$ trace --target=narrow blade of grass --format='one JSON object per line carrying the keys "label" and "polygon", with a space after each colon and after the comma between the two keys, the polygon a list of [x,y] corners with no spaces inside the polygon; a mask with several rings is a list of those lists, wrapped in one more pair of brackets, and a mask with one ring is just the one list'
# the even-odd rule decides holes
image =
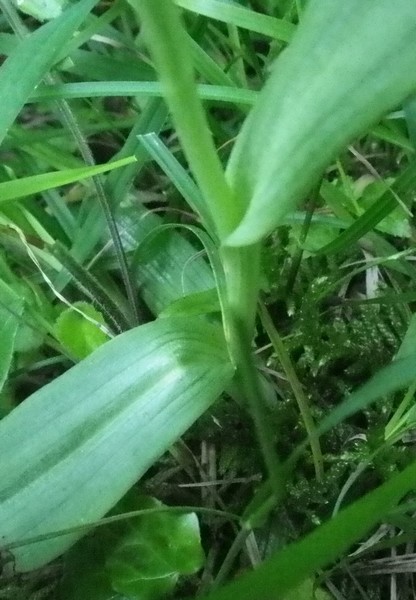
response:
{"label": "narrow blade of grass", "polygon": [[93,7],[97,4],[98,0],[80,0],[68,9],[59,17],[41,27],[22,41],[12,52],[0,69],[0,90],[2,98],[2,109],[0,113],[0,142],[4,139],[7,132],[35,87],[55,63],[57,53],[62,45],[68,41]]}
{"label": "narrow blade of grass", "polygon": [[38,193],[46,190],[76,182],[77,181],[124,166],[131,163],[135,162],[135,157],[129,157],[108,164],[64,170],[55,172],[45,173],[28,177],[0,183],[0,203],[8,202],[20,198]]}
{"label": "narrow blade of grass", "polygon": [[[163,97],[163,87],[160,82],[148,81],[101,81],[99,82],[82,82],[61,84],[54,86],[41,87],[30,96],[30,102],[42,100],[65,98],[70,98],[126,96]],[[256,91],[230,86],[206,84],[198,84],[197,89],[198,95],[201,99],[250,106],[254,104],[258,95]]]}
{"label": "narrow blade of grass", "polygon": [[210,225],[209,229],[213,234],[214,226],[209,211],[198,188],[184,168],[159,138],[156,134],[150,133],[139,137],[139,139],[149,154],[157,163],[194,211],[201,216],[204,222]]}
{"label": "narrow blade of grass", "polygon": [[205,16],[210,18],[234,25],[238,27],[252,31],[286,42],[290,41],[296,28],[293,24],[285,20],[279,19],[255,12],[246,8],[233,3],[223,2],[219,0],[175,0],[177,5],[188,10]]}
{"label": "narrow blade of grass", "polygon": [[408,492],[414,489],[416,478],[416,461],[403,471],[341,512],[334,518],[319,527],[300,541],[292,544],[258,566],[255,571],[239,577],[237,581],[207,596],[205,600],[251,600],[256,597],[265,600],[276,600],[276,598],[284,598],[287,593],[322,568],[334,561],[354,543],[362,538],[388,514]]}
{"label": "narrow blade of grass", "polygon": [[[388,189],[374,204],[349,227],[331,242],[318,250],[315,255],[327,255],[337,253],[343,251],[355,243],[374,228],[398,206],[396,195],[400,197],[406,205],[413,201],[414,188],[416,184],[416,163],[412,163],[398,178],[392,187],[392,190]],[[329,189],[328,184],[325,188]]]}

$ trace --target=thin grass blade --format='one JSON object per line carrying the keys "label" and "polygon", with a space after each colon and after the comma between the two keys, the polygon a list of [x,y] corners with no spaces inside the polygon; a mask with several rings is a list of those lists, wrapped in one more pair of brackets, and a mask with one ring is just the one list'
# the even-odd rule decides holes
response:
{"label": "thin grass blade", "polygon": [[62,46],[69,40],[93,7],[97,4],[98,0],[79,0],[76,4],[69,8],[59,17],[44,25],[20,42],[3,64],[0,70],[0,91],[2,99],[2,109],[0,115],[0,142],[3,140],[9,128],[16,118],[26,101],[37,85],[54,64],[57,54]]}

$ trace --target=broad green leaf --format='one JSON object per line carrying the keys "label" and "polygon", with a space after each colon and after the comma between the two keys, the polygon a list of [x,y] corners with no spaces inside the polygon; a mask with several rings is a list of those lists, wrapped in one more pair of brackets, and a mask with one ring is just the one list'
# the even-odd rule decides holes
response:
{"label": "broad green leaf", "polygon": [[[410,238],[411,234],[408,209],[406,210],[405,198],[399,196],[393,191],[394,208],[389,214],[380,221],[376,227],[377,230],[400,238]],[[387,190],[393,186],[395,180],[383,180],[363,181],[367,177],[363,177],[353,184],[353,187],[358,189],[356,200],[356,205],[359,209],[358,215],[362,215],[373,206],[377,205]]]}
{"label": "broad green leaf", "polygon": [[218,292],[216,288],[206,290],[190,294],[171,303],[165,310],[160,313],[159,317],[164,317],[186,315],[205,315],[213,313],[219,313],[221,309],[219,301]]}
{"label": "broad green leaf", "polygon": [[[190,575],[200,569],[204,560],[204,554],[201,546],[198,519],[194,513],[180,515],[160,512],[128,522],[129,529],[107,561],[113,587],[116,591],[130,598],[136,598],[140,600],[156,600],[164,597],[174,589],[180,575]],[[151,498],[143,498],[138,508],[149,508],[161,506],[160,502]]]}
{"label": "broad green leaf", "polygon": [[404,496],[415,488],[416,476],[416,461],[403,471],[395,475],[391,479],[350,506],[340,512],[333,518],[317,528],[301,540],[288,546],[257,567],[254,571],[239,577],[237,581],[207,596],[205,600],[251,600],[256,597],[265,600],[274,600],[285,597],[288,593],[325,566],[334,561],[349,549],[349,547],[371,531],[398,503]]}
{"label": "broad green leaf", "polygon": [[323,224],[315,223],[311,223],[308,229],[306,238],[303,240],[304,232],[304,224],[294,224],[290,227],[289,234],[288,252],[292,254],[296,253],[300,247],[303,251],[303,258],[306,258],[319,252],[320,248],[325,247],[331,243],[337,238],[339,234],[338,230],[333,227]]}
{"label": "broad green leaf", "polygon": [[65,556],[65,567],[63,577],[60,583],[59,600],[126,600],[116,594],[111,584],[111,579],[105,564],[106,558],[111,553],[120,536],[116,534],[118,529],[111,526],[106,526],[95,531],[78,542]]}
{"label": "broad green leaf", "polygon": [[[210,406],[229,383],[233,373],[221,329],[198,318],[175,318],[159,320],[128,331],[105,344],[80,363],[35,393],[20,405],[0,423],[0,535],[3,545],[20,542],[27,538],[94,521],[103,516],[127,491],[161,454]],[[78,532],[18,547],[13,550],[17,571],[25,571],[40,567],[69,548],[83,534]]]}
{"label": "broad green leaf", "polygon": [[109,339],[105,332],[90,320],[87,320],[84,315],[86,315],[99,324],[105,324],[102,314],[95,309],[92,305],[85,302],[77,302],[72,305],[79,310],[75,311],[71,308],[66,308],[59,316],[55,324],[55,333],[57,338],[64,348],[68,350],[74,357],[80,360],[86,357]]}
{"label": "broad green leaf", "polygon": [[23,178],[0,183],[0,203],[7,202],[16,199],[35,194],[46,190],[65,185],[125,166],[136,161],[133,156],[128,158],[102,165],[89,166],[64,170],[36,175]]}
{"label": "broad green leaf", "polygon": [[330,0],[310,0],[291,45],[278,57],[269,80],[244,125],[232,153],[228,167],[228,180],[235,193],[248,208],[240,223],[228,239],[229,245],[246,245],[255,242],[275,228],[317,182],[325,168],[350,140],[372,125],[387,111],[396,106],[416,89],[416,3],[412,0],[366,0],[350,0],[346,2]]}
{"label": "broad green leaf", "polygon": [[19,318],[23,311],[23,299],[8,285],[4,281],[0,279],[0,392],[3,387],[11,364],[14,348],[16,336],[20,322]]}
{"label": "broad green leaf", "polygon": [[0,143],[2,142],[7,132],[35,87],[54,64],[58,50],[68,41],[98,0],[80,0],[67,10],[61,16],[46,24],[25,38],[9,56],[0,69],[0,91],[2,99],[2,109],[0,115]]}
{"label": "broad green leaf", "polygon": [[[215,283],[212,271],[203,256],[182,236],[177,231],[169,230],[156,236],[146,254],[146,258],[141,257],[140,263],[136,271],[137,280],[144,300],[152,311],[157,314],[164,310],[172,303],[188,295],[212,289]],[[142,205],[123,205],[117,213],[117,222],[126,252],[134,249],[153,232],[163,224],[162,218],[148,211]]]}
{"label": "broad green leaf", "polygon": [[59,600],[116,600],[115,589],[125,589],[124,593],[116,597],[146,599],[160,597],[160,591],[171,589],[179,574],[190,574],[200,568],[204,557],[200,543],[199,525],[195,514],[164,511],[157,512],[157,508],[170,509],[153,498],[139,495],[138,490],[134,487],[112,510],[109,517],[149,509],[150,513],[109,524],[99,528],[76,544],[66,555],[64,576],[60,587]]}

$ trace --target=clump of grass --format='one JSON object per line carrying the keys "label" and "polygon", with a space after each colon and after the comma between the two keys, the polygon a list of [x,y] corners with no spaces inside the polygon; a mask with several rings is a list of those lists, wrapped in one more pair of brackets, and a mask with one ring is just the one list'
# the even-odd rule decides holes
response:
{"label": "clump of grass", "polygon": [[242,3],[134,0],[112,3],[86,0],[64,3],[26,2],[20,12],[1,0],[2,52],[8,57],[0,71],[6,106],[0,120],[2,163],[0,175],[0,449],[6,456],[0,488],[0,597],[14,599],[153,598],[207,595],[213,599],[273,597],[277,588],[282,597],[361,598],[412,597],[405,557],[412,551],[414,390],[413,259],[414,121],[414,6],[410,0],[367,6],[356,0],[350,3],[253,1]]}

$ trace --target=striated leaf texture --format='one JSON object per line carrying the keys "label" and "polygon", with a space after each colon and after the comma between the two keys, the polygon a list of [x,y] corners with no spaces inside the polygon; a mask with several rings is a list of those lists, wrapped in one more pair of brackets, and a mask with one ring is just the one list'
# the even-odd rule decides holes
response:
{"label": "striated leaf texture", "polygon": [[310,0],[291,45],[278,57],[269,80],[244,125],[232,153],[227,171],[228,179],[237,194],[248,207],[243,219],[226,242],[231,245],[245,245],[253,243],[272,231],[317,182],[327,166],[349,141],[364,131],[387,111],[397,106],[416,89],[416,2],[412,0],[348,0]]}

